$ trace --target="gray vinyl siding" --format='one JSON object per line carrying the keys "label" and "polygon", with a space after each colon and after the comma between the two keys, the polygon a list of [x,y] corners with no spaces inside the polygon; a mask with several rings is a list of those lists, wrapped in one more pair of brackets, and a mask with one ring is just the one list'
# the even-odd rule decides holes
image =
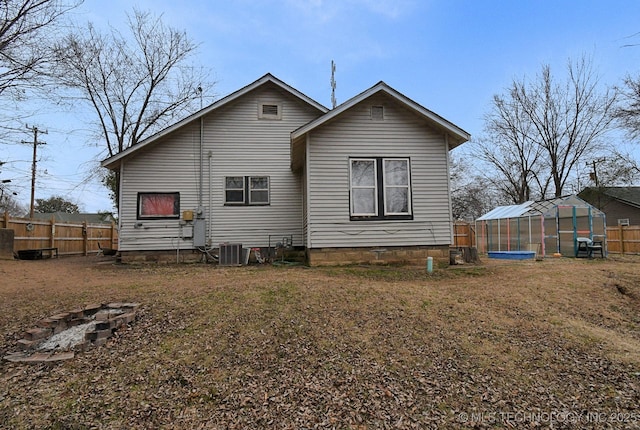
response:
{"label": "gray vinyl siding", "polygon": [[[181,229],[178,219],[137,220],[137,197],[139,192],[180,192],[180,211],[196,209],[198,193],[197,183],[198,179],[199,128],[197,124],[190,124],[172,135],[170,141],[163,142],[152,151],[143,151],[122,164],[121,178],[119,249],[124,251],[137,250],[184,249],[192,249],[192,241],[180,239]],[[140,228],[135,227],[137,222],[141,223]]]}
{"label": "gray vinyl siding", "polygon": [[[338,118],[310,132],[308,142],[308,158],[306,164],[309,188],[309,248],[333,247],[442,245],[451,243],[451,224],[447,164],[447,149],[443,134],[427,126],[425,121],[404,108],[390,97],[378,95],[365,100],[344,113]],[[349,157],[410,157],[413,220],[391,221],[350,221],[349,202]],[[384,105],[386,118],[382,121],[373,121],[370,117],[370,105]]]}
{"label": "gray vinyl siding", "polygon": [[[290,170],[290,132],[318,116],[319,112],[275,86],[265,85],[214,111],[204,118],[203,161],[203,178],[204,186],[202,199],[209,243],[215,247],[224,242],[242,243],[244,247],[268,246],[271,234],[271,246],[292,234],[295,247],[303,244],[303,206],[301,177]],[[135,228],[137,192],[180,192],[180,210],[194,210],[198,207],[199,149],[200,121],[196,120],[168,136],[154,146],[152,151],[143,151],[124,163],[121,202],[121,250],[160,250],[175,249],[179,243],[182,249],[193,249],[191,241],[180,240],[179,220],[143,220],[144,228]],[[226,176],[268,176],[270,180],[270,204],[266,206],[224,206],[224,182]],[[282,120],[258,119],[258,105],[260,101],[279,104],[282,108]]]}

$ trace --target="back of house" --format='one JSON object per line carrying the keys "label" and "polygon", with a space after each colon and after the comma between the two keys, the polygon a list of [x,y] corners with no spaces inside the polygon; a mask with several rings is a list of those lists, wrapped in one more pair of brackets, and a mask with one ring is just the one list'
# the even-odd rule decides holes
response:
{"label": "back of house", "polygon": [[448,150],[469,139],[467,133],[393,90],[382,82],[331,111],[271,75],[267,75],[127,150],[104,161],[103,166],[120,171],[120,253],[123,261],[148,260],[186,261],[207,258],[232,245],[232,249],[267,248],[272,251],[277,245],[305,251],[308,263],[315,264],[424,260],[428,254],[447,259],[452,232],[448,176]]}

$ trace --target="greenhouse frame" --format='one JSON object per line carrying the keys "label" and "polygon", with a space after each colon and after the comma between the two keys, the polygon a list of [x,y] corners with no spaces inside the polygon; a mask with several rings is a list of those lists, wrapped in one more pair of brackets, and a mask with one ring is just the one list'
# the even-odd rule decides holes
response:
{"label": "greenhouse frame", "polygon": [[586,238],[604,243],[606,253],[606,220],[603,212],[574,195],[547,200],[526,202],[519,205],[499,206],[476,220],[476,240],[478,251],[484,253],[495,251],[535,251],[540,257],[559,255],[573,257],[577,256],[578,238]]}

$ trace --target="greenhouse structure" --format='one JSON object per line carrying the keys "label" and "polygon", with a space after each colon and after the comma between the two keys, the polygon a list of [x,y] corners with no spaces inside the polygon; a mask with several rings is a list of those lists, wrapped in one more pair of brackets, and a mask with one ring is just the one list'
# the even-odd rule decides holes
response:
{"label": "greenhouse structure", "polygon": [[558,255],[574,257],[578,254],[578,238],[586,238],[606,244],[606,220],[603,212],[574,195],[540,201],[530,201],[519,205],[499,206],[476,220],[476,240],[478,251],[484,253],[495,251],[535,251],[540,257]]}

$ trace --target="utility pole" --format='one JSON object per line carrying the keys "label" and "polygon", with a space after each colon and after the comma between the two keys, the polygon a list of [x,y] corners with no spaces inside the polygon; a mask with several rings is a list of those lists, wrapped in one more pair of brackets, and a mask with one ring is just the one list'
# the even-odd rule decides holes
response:
{"label": "utility pole", "polygon": [[[37,153],[37,145],[43,145],[47,143],[38,141],[38,134],[48,134],[47,130],[43,131],[39,130],[36,126],[30,127],[26,124],[26,128],[32,132],[34,136],[33,143],[32,175],[31,190],[30,213],[30,219],[33,219],[34,215],[35,188],[36,173]],[[30,144],[31,142],[23,141],[20,143],[26,144]]]}
{"label": "utility pole", "polygon": [[[602,159],[592,160],[591,165],[593,170],[590,174],[590,179],[594,181],[596,189],[597,188],[599,187],[599,183],[597,173],[597,163],[603,162],[607,160],[604,158],[600,158]],[[590,162],[586,162],[587,166],[589,166]]]}

